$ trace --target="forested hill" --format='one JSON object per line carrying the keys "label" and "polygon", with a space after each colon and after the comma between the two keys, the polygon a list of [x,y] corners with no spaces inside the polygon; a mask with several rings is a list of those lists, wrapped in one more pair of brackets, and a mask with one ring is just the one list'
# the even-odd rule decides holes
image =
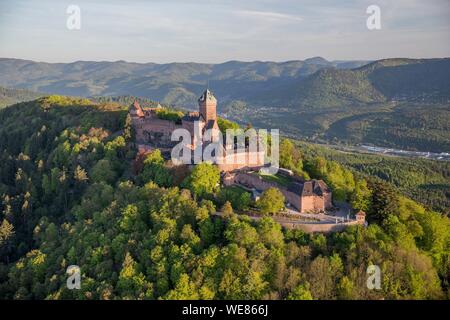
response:
{"label": "forested hill", "polygon": [[[450,225],[447,217],[424,208],[379,180],[356,174],[331,159],[306,152],[284,139],[280,146],[280,164],[305,177],[324,179],[332,189],[335,200],[347,200],[357,209],[366,209],[369,227],[353,226],[342,232],[326,235],[284,230],[268,215],[255,222],[240,213],[248,209],[250,198],[247,192],[231,188],[218,187],[219,173],[215,166],[204,163],[190,171],[182,167],[172,167],[156,149],[141,161],[134,161],[133,134],[127,114],[127,107],[115,102],[95,102],[87,99],[52,96],[12,106],[0,111],[0,297],[9,299],[257,299],[448,299]],[[372,264],[380,265],[383,277],[381,290],[368,290],[366,283],[366,267]],[[81,290],[68,290],[66,268],[77,264],[81,269]],[[219,209],[224,217],[212,215]]]}
{"label": "forested hill", "polygon": [[344,69],[326,68],[281,88],[267,91],[265,95],[260,96],[260,104],[269,101],[273,104],[281,105],[286,104],[296,107],[310,107],[321,108],[341,106],[346,106],[357,103],[380,103],[395,100],[401,100],[435,102],[445,103],[450,101],[450,58],[443,59],[392,59],[380,60],[355,69]]}
{"label": "forested hill", "polygon": [[407,59],[390,59],[377,61],[353,70],[323,69],[309,76],[273,89],[269,88],[258,96],[258,100],[253,101],[254,105],[244,102],[233,102],[223,110],[231,119],[241,122],[251,122],[260,127],[278,127],[291,136],[305,138],[312,141],[351,144],[369,144],[400,149],[434,152],[450,152],[450,58],[417,60]]}
{"label": "forested hill", "polygon": [[341,61],[331,62],[321,58],[308,59],[304,61],[270,62],[263,62],[259,61],[251,62],[231,61],[219,64],[183,63],[158,64],[152,63],[131,63],[123,61],[107,62],[79,61],[71,63],[47,63],[16,59],[0,58],[0,86],[16,88],[26,88],[34,91],[81,96],[102,96],[131,95],[149,98],[169,104],[192,107],[207,84],[221,97],[221,103],[230,100],[244,100],[249,101],[269,88],[275,88],[312,74],[318,70],[325,68],[353,68],[366,64],[366,61]]}
{"label": "forested hill", "polygon": [[115,62],[96,62],[80,61],[72,63],[44,63],[14,59],[0,59],[0,85],[43,92],[81,96],[138,96],[181,108],[196,109],[198,97],[208,83],[219,100],[218,112],[232,120],[243,123],[252,123],[260,127],[283,128],[286,134],[311,141],[355,144],[362,143],[402,149],[436,152],[448,152],[450,147],[450,58],[434,59],[386,59],[368,63],[363,61],[331,62],[321,58],[312,58],[304,61],[272,62],[247,62],[231,61],[219,64],[181,63],[166,64]]}
{"label": "forested hill", "polygon": [[9,105],[11,105],[19,102],[33,100],[43,95],[41,94],[27,90],[19,89],[11,89],[0,87],[0,109]]}
{"label": "forested hill", "polygon": [[84,96],[107,95],[123,95],[128,94],[155,99],[164,103],[188,106],[195,104],[196,98],[208,81],[211,87],[223,102],[238,100],[270,106],[290,105],[295,107],[312,106],[318,108],[357,103],[383,102],[387,100],[412,100],[446,102],[450,99],[450,59],[389,59],[377,61],[361,66],[365,62],[329,62],[322,58],[316,58],[303,61],[276,62],[246,62],[232,61],[220,64],[176,63],[167,64],[114,62],[77,62],[65,64],[53,64],[14,59],[0,59],[0,85],[24,88],[36,91]]}

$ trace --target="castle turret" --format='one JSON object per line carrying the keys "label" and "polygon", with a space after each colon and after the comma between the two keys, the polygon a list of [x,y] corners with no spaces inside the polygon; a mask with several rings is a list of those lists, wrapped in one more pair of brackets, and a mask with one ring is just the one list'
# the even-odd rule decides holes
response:
{"label": "castle turret", "polygon": [[217,100],[209,89],[208,89],[203,92],[203,93],[199,99],[198,98],[200,116],[201,115],[204,119],[206,123],[207,122],[211,120],[215,121],[216,119],[216,112]]}
{"label": "castle turret", "polygon": [[129,111],[131,116],[134,117],[138,117],[143,118],[145,115],[142,109],[142,108],[138,102],[139,101],[134,101],[134,102],[130,107]]}
{"label": "castle turret", "polygon": [[366,213],[363,211],[361,210],[357,212],[355,216],[356,217],[356,221],[361,224],[365,224]]}

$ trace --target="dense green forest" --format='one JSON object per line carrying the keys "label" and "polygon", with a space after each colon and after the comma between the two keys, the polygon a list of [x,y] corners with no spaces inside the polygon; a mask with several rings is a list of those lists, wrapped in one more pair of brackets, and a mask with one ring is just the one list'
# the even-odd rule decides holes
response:
{"label": "dense green forest", "polygon": [[450,64],[450,58],[442,59],[389,59],[379,60],[357,68],[344,70],[327,68],[319,70],[308,77],[302,79],[278,92],[267,92],[268,97],[275,99],[290,99],[292,105],[296,107],[317,107],[324,108],[329,107],[344,106],[354,103],[372,103],[396,100],[406,100],[411,101],[416,100],[432,102],[448,103],[450,96],[450,78],[449,74]]}
{"label": "dense green forest", "polygon": [[[284,230],[270,216],[270,197],[279,198],[277,194],[270,195],[258,206],[269,214],[256,222],[241,214],[251,204],[241,191],[218,187],[219,173],[216,167],[208,164],[197,165],[191,172],[183,167],[172,167],[156,150],[143,159],[136,159],[127,107],[115,102],[102,102],[58,96],[50,96],[30,102],[18,104],[0,111],[0,297],[4,299],[322,299],[448,299],[450,227],[448,218],[439,213],[428,210],[397,192],[391,185],[375,178],[354,174],[349,168],[352,164],[340,165],[336,160],[283,140],[280,147],[281,165],[304,177],[324,179],[333,190],[334,199],[350,201],[354,208],[366,210],[369,227],[355,226],[340,232],[327,235]],[[379,265],[382,271],[382,290],[369,290],[366,285],[366,267],[371,264]],[[66,286],[66,268],[71,265],[79,265],[82,273],[81,290],[69,290]],[[214,214],[218,209],[224,214],[219,217]]]}
{"label": "dense green forest", "polygon": [[398,148],[406,150],[424,150],[432,152],[445,152],[450,150],[450,105],[418,103],[409,102],[407,103],[395,103],[380,112],[370,112],[345,117],[333,123],[325,132],[325,137],[351,144],[368,143],[380,146]]}
{"label": "dense green forest", "polygon": [[6,86],[16,88],[26,88],[33,91],[82,96],[102,96],[131,95],[153,99],[168,104],[188,107],[196,103],[199,94],[204,88],[208,81],[219,96],[231,96],[232,99],[257,97],[260,93],[264,93],[269,88],[279,88],[280,84],[287,83],[312,74],[318,70],[325,68],[332,68],[345,69],[358,67],[367,63],[367,61],[328,61],[322,58],[282,62],[260,61],[247,62],[241,61],[230,61],[218,64],[200,63],[169,63],[165,64],[149,63],[138,63],[122,61],[78,61],[71,63],[48,63],[17,59],[0,58],[0,86]]}
{"label": "dense green forest", "polygon": [[137,97],[128,95],[124,95],[120,96],[104,96],[92,97],[91,100],[95,102],[102,103],[117,103],[121,105],[128,106],[135,102],[136,100],[141,106],[142,107],[147,107],[154,108],[160,106],[168,107],[166,106],[168,105],[161,105],[157,102],[150,99],[145,98],[141,97]]}
{"label": "dense green forest", "polygon": [[353,103],[343,106],[328,108],[322,108],[318,105],[312,108],[304,109],[256,107],[236,102],[224,106],[224,113],[232,120],[242,123],[250,122],[258,127],[281,128],[283,134],[312,142],[341,144],[342,145],[371,144],[377,146],[388,147],[406,150],[434,152],[448,152],[450,148],[450,103],[411,102],[398,101],[396,102],[377,103],[371,104]]}
{"label": "dense green forest", "polygon": [[311,75],[266,91],[253,100],[240,97],[244,102],[238,100],[226,102],[222,110],[233,120],[244,123],[249,121],[260,127],[281,127],[286,135],[318,142],[329,142],[347,144],[355,144],[362,143],[402,149],[435,152],[448,152],[450,148],[450,59],[415,60],[411,59],[387,59],[378,61],[353,69],[321,69]]}
{"label": "dense green forest", "polygon": [[370,154],[354,153],[344,152],[321,146],[303,142],[297,141],[294,144],[308,157],[314,157],[319,156],[329,160],[335,161],[347,168],[360,175],[367,177],[376,177],[387,182],[404,194],[431,209],[436,210],[448,215],[450,212],[450,163],[446,161],[438,161],[415,158],[409,158],[393,157]]}

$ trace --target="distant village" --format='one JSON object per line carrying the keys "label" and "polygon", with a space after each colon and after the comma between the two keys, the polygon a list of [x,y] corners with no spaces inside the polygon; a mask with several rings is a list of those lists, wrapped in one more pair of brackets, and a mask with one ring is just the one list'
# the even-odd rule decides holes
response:
{"label": "distant village", "polygon": [[[259,173],[264,166],[261,155],[266,150],[262,149],[251,151],[247,149],[242,161],[218,161],[217,165],[221,173],[222,186],[231,186],[236,185],[250,192],[254,200],[258,200],[259,195],[265,190],[275,187],[285,196],[288,217],[284,216],[277,221],[287,228],[298,228],[308,232],[321,232],[340,231],[349,225],[358,224],[366,224],[364,211],[359,211],[352,219],[349,214],[349,207],[346,212],[335,207],[332,200],[332,191],[323,180],[312,179],[307,181],[294,175],[292,171],[283,168],[279,169],[275,179]],[[203,132],[210,130],[220,133],[217,118],[217,100],[208,88],[203,93],[198,100],[199,112],[190,112],[182,116],[180,120],[163,119],[158,116],[158,110],[162,107],[150,108],[143,108],[136,100],[130,107],[129,112],[135,133],[135,142],[140,155],[146,154],[157,148],[167,157],[174,145],[171,136],[173,131],[181,128],[185,129],[190,133],[192,143],[189,147],[193,152],[200,142],[196,140],[195,132]],[[227,148],[235,148],[234,144],[223,143],[224,152]],[[240,151],[237,148],[232,154],[235,158]],[[210,141],[218,141],[217,137],[212,136]],[[229,153],[225,152],[223,157],[229,157]],[[207,145],[202,145],[203,149]],[[259,154],[250,154],[254,152]]]}

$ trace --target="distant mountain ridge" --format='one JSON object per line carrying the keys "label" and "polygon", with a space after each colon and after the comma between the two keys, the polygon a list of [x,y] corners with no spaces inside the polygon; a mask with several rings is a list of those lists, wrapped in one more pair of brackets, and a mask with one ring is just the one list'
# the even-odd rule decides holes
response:
{"label": "distant mountain ridge", "polygon": [[388,59],[376,61],[357,68],[351,69],[324,68],[309,76],[298,80],[288,85],[280,91],[267,91],[260,101],[271,100],[270,104],[287,104],[297,106],[308,106],[317,108],[343,106],[355,103],[381,103],[390,100],[420,100],[444,102],[450,101],[450,58],[441,59]]}
{"label": "distant mountain ridge", "polygon": [[237,100],[252,104],[275,106],[313,107],[317,108],[338,106],[356,102],[361,103],[383,102],[392,99],[448,99],[450,95],[450,59],[385,59],[372,62],[362,61],[339,61],[331,62],[318,56],[301,61],[273,62],[251,62],[229,61],[221,64],[179,63],[160,64],[150,63],[134,63],[122,61],[106,62],[79,61],[71,63],[48,63],[6,58],[0,59],[0,86],[28,89],[34,91],[80,96],[109,96],[130,95],[143,97],[169,104],[185,107],[194,104],[199,93],[208,83],[223,103]]}
{"label": "distant mountain ridge", "polygon": [[249,62],[231,61],[219,64],[183,63],[157,64],[153,63],[103,62],[45,63],[14,59],[0,59],[0,86],[23,88],[40,92],[89,97],[115,97],[118,102],[129,102],[130,97],[139,97],[185,109],[195,109],[198,96],[207,84],[219,99],[218,112],[223,116],[243,124],[251,123],[257,127],[280,128],[283,134],[318,142],[370,143],[381,146],[420,151],[450,152],[450,58],[424,59],[412,59],[402,58],[378,60],[373,62],[355,61],[327,61],[319,56],[301,61],[273,62]]}
{"label": "distant mountain ridge", "polygon": [[188,105],[195,102],[197,96],[207,84],[221,97],[221,101],[234,100],[238,99],[251,100],[269,88],[276,88],[308,76],[323,68],[352,68],[364,65],[368,61],[346,61],[330,62],[318,56],[304,61],[270,62],[251,62],[229,61],[221,64],[179,63],[160,64],[150,63],[134,63],[122,61],[106,62],[79,61],[71,63],[47,63],[16,59],[0,58],[0,86],[29,89],[35,91],[80,96],[104,96],[131,95],[149,98],[169,104],[182,105]]}

